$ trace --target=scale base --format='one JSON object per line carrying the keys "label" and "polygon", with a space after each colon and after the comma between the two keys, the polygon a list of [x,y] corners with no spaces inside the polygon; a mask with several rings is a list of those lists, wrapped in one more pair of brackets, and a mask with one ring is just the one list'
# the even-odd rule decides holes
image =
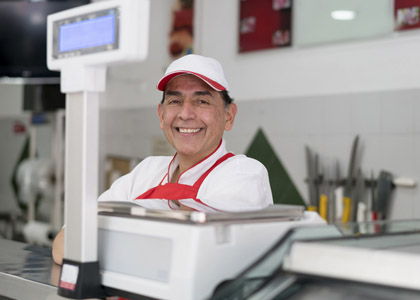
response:
{"label": "scale base", "polygon": [[75,299],[100,298],[105,298],[105,292],[101,284],[99,269],[99,262],[80,262],[64,259],[63,262],[58,289],[58,295],[68,298]]}

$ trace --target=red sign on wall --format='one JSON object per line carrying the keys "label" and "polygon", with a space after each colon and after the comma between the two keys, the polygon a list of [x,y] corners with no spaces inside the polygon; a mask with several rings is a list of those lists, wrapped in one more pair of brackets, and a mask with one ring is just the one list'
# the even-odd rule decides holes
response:
{"label": "red sign on wall", "polygon": [[21,134],[25,134],[26,130],[26,128],[25,124],[20,121],[15,121],[13,125],[13,133],[16,135]]}
{"label": "red sign on wall", "polygon": [[420,20],[419,16],[420,10],[420,0],[395,0],[395,8],[394,12],[395,20],[395,30],[405,30],[417,28],[420,28]]}
{"label": "red sign on wall", "polygon": [[292,10],[291,0],[241,0],[240,5],[239,43],[239,52],[245,52],[273,48],[282,47],[291,45],[291,8]]}

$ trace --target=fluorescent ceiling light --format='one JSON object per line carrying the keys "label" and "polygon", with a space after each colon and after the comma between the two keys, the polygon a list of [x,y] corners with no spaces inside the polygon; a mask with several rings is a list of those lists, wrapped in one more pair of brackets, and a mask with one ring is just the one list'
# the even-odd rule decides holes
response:
{"label": "fluorescent ceiling light", "polygon": [[331,12],[331,17],[336,20],[351,20],[355,19],[356,15],[356,12],[351,10],[336,10]]}

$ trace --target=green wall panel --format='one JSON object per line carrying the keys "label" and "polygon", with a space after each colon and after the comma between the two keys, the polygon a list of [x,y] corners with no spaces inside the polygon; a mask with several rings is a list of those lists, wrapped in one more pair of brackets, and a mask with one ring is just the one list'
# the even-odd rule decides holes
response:
{"label": "green wall panel", "polygon": [[305,205],[305,204],[295,185],[288,174],[281,161],[270,144],[262,129],[259,129],[245,154],[246,155],[259,161],[267,168],[270,180],[274,203],[279,204],[284,204]]}

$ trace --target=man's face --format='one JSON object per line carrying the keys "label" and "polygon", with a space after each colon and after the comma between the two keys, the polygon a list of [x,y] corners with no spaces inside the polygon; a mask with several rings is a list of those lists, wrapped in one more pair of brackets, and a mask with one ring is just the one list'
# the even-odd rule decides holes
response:
{"label": "man's face", "polygon": [[236,106],[233,102],[225,109],[221,94],[214,90],[203,81],[195,76],[191,75],[181,75],[170,80],[166,86],[165,91],[164,102],[158,106],[158,113],[160,120],[160,126],[169,142],[177,151],[180,159],[187,159],[196,163],[212,153],[218,146],[225,130],[231,130],[236,112]]}

